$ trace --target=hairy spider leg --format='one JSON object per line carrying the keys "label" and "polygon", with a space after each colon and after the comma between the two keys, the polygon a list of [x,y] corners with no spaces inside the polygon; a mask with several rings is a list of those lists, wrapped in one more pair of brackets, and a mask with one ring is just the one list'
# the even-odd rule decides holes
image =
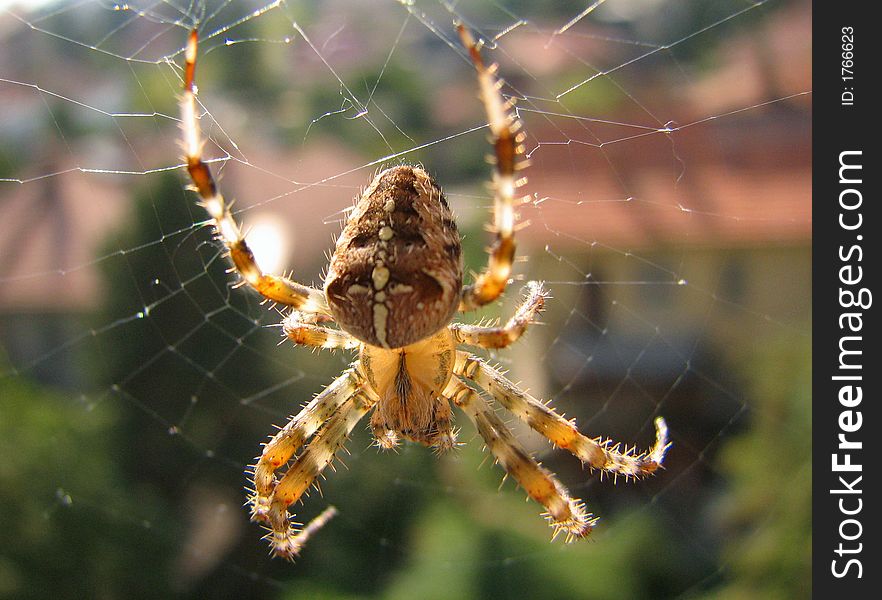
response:
{"label": "hairy spider leg", "polygon": [[360,390],[360,382],[354,369],[349,369],[328,386],[309,403],[266,443],[261,455],[253,469],[253,479],[254,491],[250,501],[253,521],[267,522],[273,492],[277,485],[275,471],[287,463],[291,458],[317,430]]}
{"label": "hairy spider leg", "polygon": [[554,531],[553,538],[564,532],[567,542],[587,536],[597,520],[592,514],[586,513],[584,505],[580,500],[572,498],[566,489],[551,472],[540,465],[523,447],[493,410],[479,394],[458,380],[453,378],[444,393],[470,417],[491,453],[507,474],[511,475],[526,492],[528,496],[546,508],[546,517]]}
{"label": "hairy spider leg", "polygon": [[352,430],[367,412],[373,408],[374,400],[359,392],[345,401],[319,431],[303,452],[298,457],[275,487],[271,496],[267,519],[271,531],[267,537],[271,544],[273,555],[291,560],[298,555],[302,545],[299,533],[290,521],[288,511],[290,505],[300,499],[326,467],[330,465],[336,454],[344,445]]}
{"label": "hairy spider leg", "polygon": [[361,342],[342,330],[325,327],[314,324],[313,316],[295,310],[285,317],[282,324],[283,332],[288,339],[295,344],[308,346],[318,349],[339,349],[352,350],[361,347]]}
{"label": "hairy spider leg", "polygon": [[462,43],[466,48],[477,71],[481,99],[485,108],[494,148],[492,187],[494,195],[494,220],[493,227],[496,237],[493,245],[490,249],[487,266],[471,285],[465,287],[460,305],[460,311],[471,311],[492,302],[504,292],[509,280],[515,253],[514,231],[515,227],[514,197],[518,188],[526,182],[526,178],[517,176],[517,171],[526,167],[528,163],[524,157],[524,134],[520,131],[521,125],[513,110],[514,100],[504,100],[500,92],[502,82],[495,76],[498,69],[496,63],[486,67],[481,56],[480,47],[471,34],[461,23],[457,27]]}
{"label": "hairy spider leg", "polygon": [[266,274],[262,272],[237,223],[232,215],[228,204],[220,193],[209,168],[201,159],[203,144],[197,116],[196,101],[195,69],[197,54],[198,35],[195,29],[190,33],[185,53],[185,66],[184,89],[180,103],[183,133],[183,145],[189,175],[201,199],[200,203],[213,220],[216,233],[228,250],[236,270],[247,283],[264,297],[274,302],[295,308],[304,312],[330,314],[326,299],[323,291],[292,281],[285,277]]}
{"label": "hairy spider leg", "polygon": [[655,418],[656,441],[648,451],[639,452],[634,448],[619,451],[619,444],[614,444],[609,440],[590,439],[581,433],[572,420],[568,420],[529,394],[521,390],[501,373],[479,358],[458,350],[454,369],[455,373],[473,381],[492,395],[494,399],[515,416],[556,446],[567,450],[576,456],[586,466],[614,476],[623,476],[626,480],[642,478],[654,473],[661,467],[665,454],[669,447],[667,425],[662,417]]}
{"label": "hairy spider leg", "polygon": [[314,518],[301,529],[288,539],[286,544],[287,558],[292,561],[295,556],[299,556],[299,553],[311,537],[327,524],[327,522],[338,514],[336,507],[332,506],[328,506],[324,511]]}
{"label": "hairy spider leg", "polygon": [[492,349],[504,348],[517,341],[542,310],[548,294],[541,282],[532,281],[527,284],[525,297],[513,316],[503,326],[493,327],[456,323],[451,324],[449,328],[452,332],[457,343]]}

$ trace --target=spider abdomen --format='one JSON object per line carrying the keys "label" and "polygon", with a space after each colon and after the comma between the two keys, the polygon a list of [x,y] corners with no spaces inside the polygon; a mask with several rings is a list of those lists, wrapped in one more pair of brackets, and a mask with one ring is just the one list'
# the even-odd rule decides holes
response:
{"label": "spider abdomen", "polygon": [[336,244],[325,283],[325,290],[333,318],[347,332],[367,344],[388,348],[400,348],[414,343],[431,335],[447,325],[458,306],[462,291],[462,272],[461,241],[452,213],[440,188],[422,168],[398,165],[379,173],[361,196]]}

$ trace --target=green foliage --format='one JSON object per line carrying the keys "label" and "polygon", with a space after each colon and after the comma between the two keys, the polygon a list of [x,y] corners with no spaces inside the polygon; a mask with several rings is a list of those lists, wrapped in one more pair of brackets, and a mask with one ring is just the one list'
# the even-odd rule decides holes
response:
{"label": "green foliage", "polygon": [[122,485],[111,434],[117,422],[117,411],[108,402],[88,403],[29,384],[25,379],[0,378],[0,507],[0,598],[59,598],[122,597],[134,589],[149,589],[162,581],[162,571],[138,569],[141,557],[159,554],[158,539],[145,528],[155,500],[148,494]]}
{"label": "green foliage", "polygon": [[395,574],[390,585],[380,597],[391,600],[415,597],[430,599],[461,598],[503,599],[520,597],[583,598],[618,600],[658,597],[657,581],[673,582],[673,575],[683,569],[676,552],[657,553],[650,550],[666,546],[664,532],[652,516],[644,512],[635,512],[616,522],[613,535],[604,535],[600,543],[563,544],[559,541],[550,543],[542,522],[537,520],[536,507],[523,502],[522,492],[505,489],[494,500],[493,510],[502,518],[483,522],[461,502],[436,502],[428,507],[413,530],[412,559],[404,569]]}
{"label": "green foliage", "polygon": [[722,501],[720,520],[724,530],[723,564],[727,565],[724,585],[707,598],[731,600],[758,598],[789,600],[811,597],[811,497],[812,472],[811,467],[811,350],[807,341],[795,344],[786,339],[765,345],[763,351],[754,356],[746,371],[751,378],[753,421],[750,429],[726,445],[719,462],[730,483],[731,491]]}
{"label": "green foliage", "polygon": [[[346,81],[359,101],[370,99],[366,115],[355,119],[360,110],[346,91],[336,82],[332,85],[312,82],[308,89],[295,91],[304,94],[307,108],[303,110],[304,121],[299,123],[282,120],[277,125],[277,129],[283,132],[287,142],[293,145],[301,144],[305,137],[326,136],[345,141],[350,148],[367,156],[373,156],[403,151],[431,137],[435,131],[428,99],[432,87],[425,74],[394,61],[384,65],[382,71],[359,74],[347,74]],[[382,137],[377,135],[375,127],[382,131]]]}
{"label": "green foliage", "polygon": [[[576,88],[565,95],[561,101],[566,110],[574,114],[600,115],[609,114],[626,107],[633,102],[610,76],[599,76],[587,83]],[[558,87],[564,90],[585,80],[586,76],[584,68],[561,74],[558,78],[559,82]]]}

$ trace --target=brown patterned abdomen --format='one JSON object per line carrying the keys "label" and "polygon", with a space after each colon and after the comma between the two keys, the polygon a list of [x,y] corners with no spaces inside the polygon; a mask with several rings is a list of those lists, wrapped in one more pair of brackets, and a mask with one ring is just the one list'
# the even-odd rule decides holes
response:
{"label": "brown patterned abdomen", "polygon": [[340,327],[365,343],[380,347],[397,348],[409,345],[431,335],[448,324],[459,303],[462,289],[462,262],[460,237],[452,214],[440,188],[422,168],[398,165],[377,175],[361,197],[337,242],[325,283],[325,289],[332,314]]}

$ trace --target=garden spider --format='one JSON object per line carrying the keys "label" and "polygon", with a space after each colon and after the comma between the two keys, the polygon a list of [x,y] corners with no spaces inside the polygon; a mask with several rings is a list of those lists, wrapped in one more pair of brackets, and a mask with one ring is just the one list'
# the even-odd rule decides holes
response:
{"label": "garden spider", "polygon": [[[461,344],[496,349],[513,344],[542,310],[547,294],[540,282],[527,283],[525,299],[507,324],[494,327],[451,323],[454,314],[479,308],[499,298],[509,281],[514,252],[515,192],[525,181],[517,172],[526,165],[519,123],[511,101],[502,99],[496,65],[484,66],[479,44],[462,24],[456,27],[475,67],[495,150],[493,174],[495,243],[490,250],[488,264],[472,285],[464,285],[460,237],[451,211],[439,185],[420,167],[399,165],[380,172],[361,195],[337,241],[322,290],[262,272],[201,155],[203,143],[199,129],[194,78],[198,35],[192,30],[185,53],[184,93],[181,100],[183,143],[189,176],[238,274],[264,298],[292,309],[282,323],[286,337],[297,345],[357,351],[357,361],[310,402],[265,445],[252,473],[253,489],[248,500],[252,520],[266,525],[273,555],[293,560],[309,537],[335,513],[331,507],[300,531],[290,520],[288,511],[332,461],[360,419],[371,412],[370,426],[379,448],[394,448],[402,438],[444,451],[456,445],[451,405],[455,405],[470,417],[496,461],[524,488],[529,497],[543,505],[554,536],[563,533],[568,542],[589,535],[597,519],[521,446],[493,407],[493,400],[557,446],[572,452],[587,467],[631,479],[650,475],[660,467],[668,446],[665,420],[656,418],[656,442],[647,452],[624,451],[608,440],[590,439],[546,404],[521,390],[498,370],[457,346]],[[294,459],[282,477],[275,473]]]}

